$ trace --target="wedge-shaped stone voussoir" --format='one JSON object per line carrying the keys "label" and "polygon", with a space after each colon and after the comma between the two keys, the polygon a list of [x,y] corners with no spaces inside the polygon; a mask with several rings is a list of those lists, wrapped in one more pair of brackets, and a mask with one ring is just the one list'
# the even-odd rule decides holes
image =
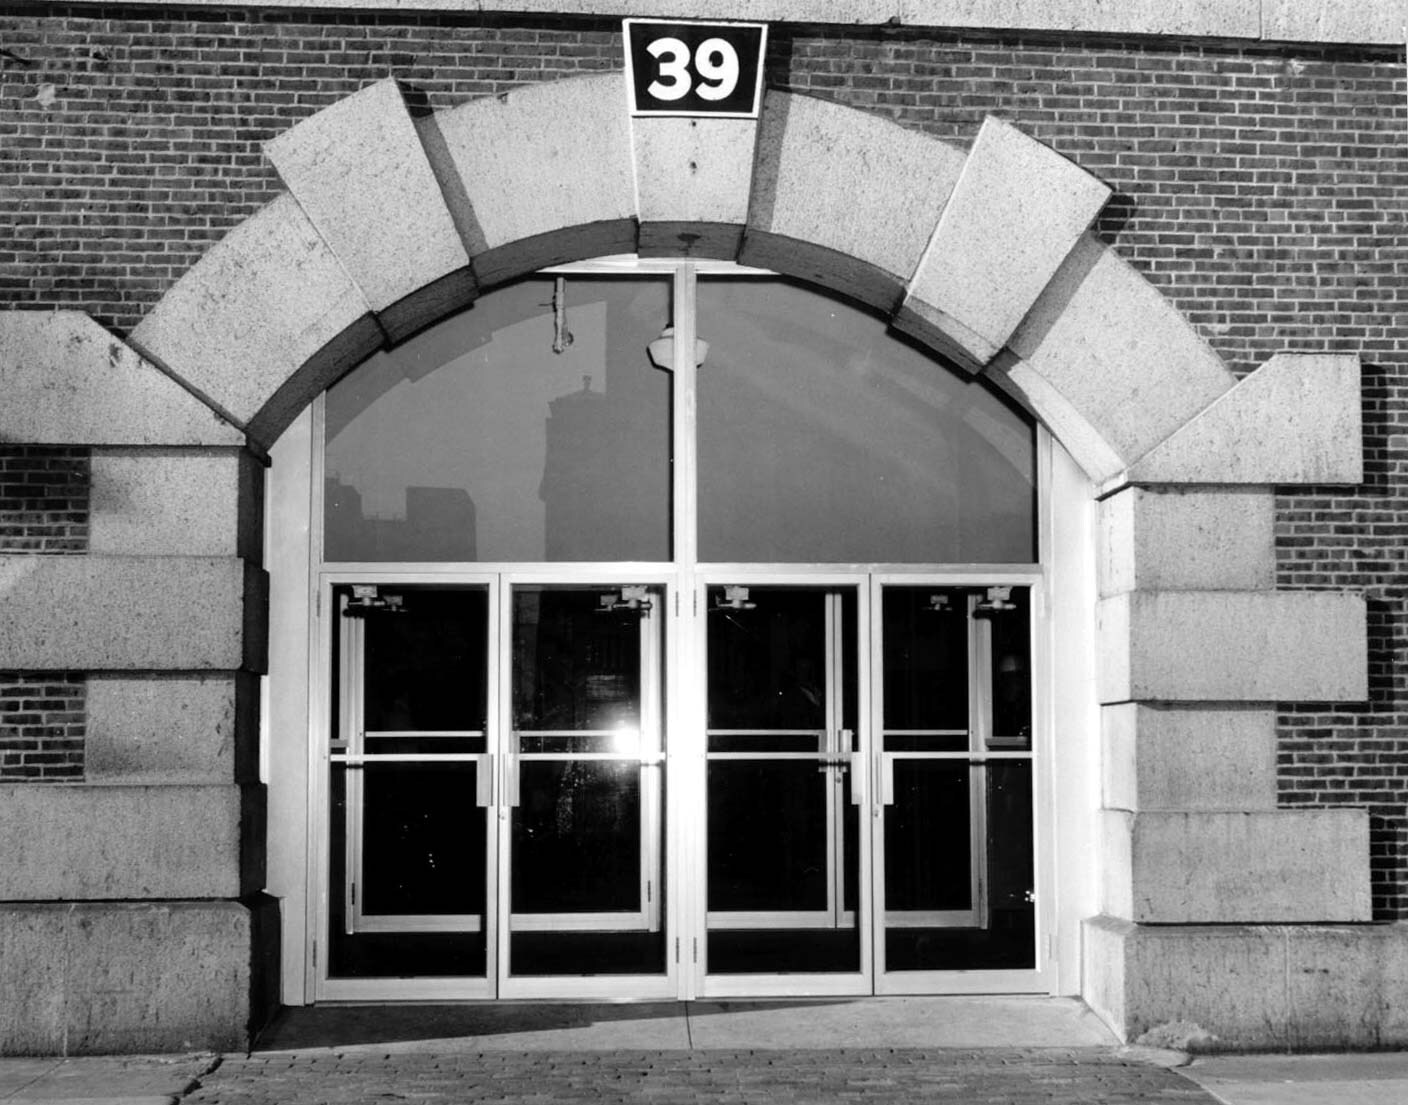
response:
{"label": "wedge-shaped stone voussoir", "polygon": [[1026,369],[1042,378],[1100,436],[1119,463],[1109,470],[1093,470],[1081,456],[1076,457],[1098,483],[1111,477],[1174,432],[1232,387],[1236,380],[1173,305],[1129,265],[1089,233],[1077,243],[1008,343]]}
{"label": "wedge-shaped stone voussoir", "polygon": [[1104,912],[1140,923],[1259,923],[1354,922],[1370,920],[1368,812],[1360,809],[1297,809],[1248,812],[1197,811],[1193,812],[1104,810],[1102,814],[1104,845]]}
{"label": "wedge-shaped stone voussoir", "polygon": [[0,669],[114,671],[147,670],[265,670],[268,576],[260,569],[235,557],[78,557],[0,556]]}
{"label": "wedge-shaped stone voussoir", "polygon": [[1148,701],[1274,702],[1279,701],[1363,701],[1367,696],[1366,606],[1363,597],[1339,592],[1256,592],[1168,591],[1127,593],[1102,599],[1097,606],[1099,653],[1098,690],[1101,702]]}
{"label": "wedge-shaped stone voussoir", "polygon": [[263,469],[249,451],[176,448],[140,449],[95,448],[92,453],[89,531],[89,551],[105,555],[157,555],[242,556],[256,561],[262,554]]}
{"label": "wedge-shaped stone voussoir", "polygon": [[1189,705],[1180,706],[1156,705],[1130,702],[1101,707],[1103,795],[1104,807],[1131,811],[1170,810],[1275,810],[1277,803],[1276,756],[1276,716],[1273,707]]}
{"label": "wedge-shaped stone voussoir", "polygon": [[945,351],[958,363],[974,371],[996,357],[1110,195],[1112,189],[1069,160],[1005,122],[990,116],[983,124],[896,316],[896,326]]}
{"label": "wedge-shaped stone voussoir", "polygon": [[162,299],[133,331],[131,342],[243,425],[252,438],[266,448],[305,405],[336,377],[380,347],[385,339],[363,296],[292,196],[279,196],[216,244]]}
{"label": "wedge-shaped stone voussoir", "polygon": [[195,786],[54,785],[0,787],[0,837],[6,841],[6,862],[0,869],[0,901],[186,899],[235,898],[261,889],[264,875],[258,836],[263,830],[263,792],[261,786]]}
{"label": "wedge-shaped stone voussoir", "polygon": [[731,260],[737,255],[748,210],[752,169],[758,124],[756,119],[642,117],[631,120],[636,186],[639,202],[639,252],[647,256],[712,257]]}
{"label": "wedge-shaped stone voussoir", "polygon": [[1129,479],[1146,483],[1259,484],[1357,484],[1363,479],[1362,427],[1359,359],[1353,355],[1279,354],[1268,361],[1130,467]]}
{"label": "wedge-shaped stone voussoir", "polygon": [[496,97],[480,99],[416,120],[421,138],[481,286],[499,283],[548,265],[591,256],[634,251],[636,244],[636,207],[631,144],[623,75],[614,72],[516,89]]}
{"label": "wedge-shaped stone voussoir", "polygon": [[0,311],[0,443],[71,445],[173,445],[242,446],[244,433],[81,311]]}
{"label": "wedge-shaped stone voussoir", "polygon": [[1100,502],[1098,577],[1102,596],[1134,590],[1269,590],[1275,586],[1274,497],[1269,488],[1126,488]]}
{"label": "wedge-shaped stone voussoir", "polygon": [[1084,921],[1084,998],[1122,1037],[1131,1042],[1165,1025],[1201,1031],[1200,1047],[1218,1050],[1318,1049],[1401,1047],[1408,1043],[1408,1010],[1400,998],[1408,984],[1408,925],[1138,925],[1104,915]]}
{"label": "wedge-shaped stone voussoir", "polygon": [[[449,300],[470,301],[475,290],[466,253],[396,81],[387,78],[338,101],[265,144],[265,152],[294,197],[349,273],[393,340],[418,328],[450,308]],[[439,290],[430,305],[419,302],[434,288]]]}
{"label": "wedge-shaped stone voussoir", "polygon": [[959,177],[965,155],[957,148],[879,117],[807,96],[769,91],[762,110],[749,216],[740,261],[822,284],[888,311],[896,308]]}
{"label": "wedge-shaped stone voussoir", "polygon": [[9,903],[0,905],[0,1005],[0,1055],[128,1054],[242,1050],[249,1045],[250,1026],[261,1024],[266,986],[260,950],[278,924],[276,901],[261,897],[247,904],[228,900],[134,903]]}

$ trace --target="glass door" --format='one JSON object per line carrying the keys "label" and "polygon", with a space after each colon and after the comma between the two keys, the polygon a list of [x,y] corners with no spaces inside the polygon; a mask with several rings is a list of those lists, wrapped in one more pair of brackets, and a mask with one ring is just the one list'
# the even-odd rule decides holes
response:
{"label": "glass door", "polygon": [[448,980],[457,993],[489,994],[493,975],[495,916],[489,891],[494,875],[493,744],[489,731],[492,654],[489,646],[495,599],[490,587],[366,584],[335,585],[330,593],[337,616],[333,640],[335,686],[328,763],[329,815],[327,977],[366,986],[418,976]]}
{"label": "glass door", "polygon": [[478,584],[337,582],[328,592],[337,614],[332,644],[334,694],[327,762],[328,811],[326,996],[668,996],[665,876],[662,585],[510,583],[500,575]]}
{"label": "glass door", "polygon": [[880,616],[873,636],[883,672],[875,697],[873,790],[877,990],[902,992],[954,987],[954,972],[963,972],[970,988],[992,988],[1001,980],[985,972],[1030,970],[1036,967],[1032,754],[1031,587],[1009,585],[949,586],[893,582],[877,584],[874,605]]}
{"label": "glass door", "polygon": [[[716,584],[706,588],[707,719],[705,761],[705,969],[708,977],[789,975],[782,988],[808,987],[797,976],[830,976],[814,985],[833,991],[864,987],[863,918],[865,893],[861,845],[864,747],[859,728],[858,588],[850,586],[785,585]],[[762,992],[767,988],[735,977],[733,986]],[[849,983],[834,976],[855,975]]]}
{"label": "glass door", "polygon": [[507,591],[506,732],[502,892],[507,902],[504,956],[506,993],[531,994],[531,978],[553,979],[544,992],[562,994],[564,979],[667,974],[663,846],[665,753],[662,722],[662,588],[658,586],[515,583]]}

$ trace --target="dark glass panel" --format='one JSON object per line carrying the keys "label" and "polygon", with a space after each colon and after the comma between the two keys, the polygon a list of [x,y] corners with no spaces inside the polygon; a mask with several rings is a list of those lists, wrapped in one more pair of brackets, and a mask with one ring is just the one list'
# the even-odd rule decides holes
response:
{"label": "dark glass panel", "polygon": [[885,909],[892,911],[952,911],[972,909],[969,765],[963,762],[895,759],[893,763],[895,801],[885,814]]}
{"label": "dark glass panel", "polygon": [[514,913],[577,913],[638,911],[641,907],[641,825],[640,764],[608,761],[528,761],[520,763],[520,803],[512,818],[513,873],[511,907]]}
{"label": "dark glass panel", "polygon": [[1004,747],[1029,750],[1031,746],[1031,705],[1030,588],[1013,588],[1011,599],[1014,609],[994,612],[991,617],[992,635],[993,735]]}
{"label": "dark glass panel", "polygon": [[[481,924],[479,931],[447,932],[421,932],[403,931],[347,934],[343,888],[346,884],[347,777],[352,770],[334,763],[331,773],[330,816],[329,973],[332,978],[452,977],[484,978],[487,968],[486,928]],[[458,809],[460,854],[450,857],[450,863],[476,885],[474,890],[465,885],[444,893],[432,890],[425,897],[458,898],[474,913],[482,910],[486,891],[484,834],[486,830],[485,811],[473,805],[473,774],[456,779],[455,792],[468,785],[468,802],[459,797],[438,811],[452,818],[452,810]],[[424,863],[413,881],[422,881],[426,873]],[[379,765],[374,770],[381,773],[394,765]],[[386,862],[378,857],[373,866],[384,867]],[[392,908],[401,913],[409,912],[392,903]]]}
{"label": "dark glass panel", "polygon": [[797,929],[783,928],[748,930],[712,930],[707,935],[707,963],[710,974],[776,974],[857,972],[860,966],[860,928],[855,927]]}
{"label": "dark glass panel", "polygon": [[484,811],[475,805],[477,765],[449,763],[386,763],[363,767],[363,912],[372,915],[474,914],[483,912],[485,897],[485,840]]}
{"label": "dark glass panel", "polygon": [[[373,610],[362,616],[366,645],[364,719],[366,730],[485,730],[487,675],[487,593],[480,589],[423,589],[407,588],[381,588],[380,597],[400,596],[401,611]],[[435,752],[482,751],[482,738],[461,746],[437,745]],[[381,745],[375,751],[393,750]]]}
{"label": "dark glass panel", "polygon": [[[586,977],[602,975],[659,974],[666,970],[666,936],[662,928],[654,931],[522,932],[510,934],[510,973],[516,976],[553,976]],[[533,1027],[540,1027],[541,1021],[535,1021]]]}
{"label": "dark glass panel", "polygon": [[727,609],[718,605],[725,595],[722,587],[710,587],[708,593],[708,678],[709,682],[708,727],[715,729],[822,729],[826,724],[825,595],[820,590],[749,589],[753,609]]}
{"label": "dark glass panel", "polygon": [[513,602],[513,717],[516,730],[613,729],[640,725],[640,613],[604,610],[601,603],[602,590],[535,587],[516,587]]}
{"label": "dark glass panel", "polygon": [[[886,730],[964,730],[964,735],[940,739],[935,750],[966,750],[969,721],[967,591],[955,588],[919,587],[886,587],[883,592],[883,723]],[[898,748],[887,739],[887,748]]]}
{"label": "dark glass panel", "polygon": [[1032,801],[1032,766],[1030,760],[990,761],[986,768],[987,822],[985,828],[987,855],[987,898],[984,923],[972,926],[921,928],[891,927],[885,932],[887,969],[892,971],[937,970],[1030,969],[1036,965]]}
{"label": "dark glass panel", "polygon": [[708,910],[715,911],[826,910],[827,904],[826,806],[829,778],[815,763],[804,761],[716,761],[708,763]]}

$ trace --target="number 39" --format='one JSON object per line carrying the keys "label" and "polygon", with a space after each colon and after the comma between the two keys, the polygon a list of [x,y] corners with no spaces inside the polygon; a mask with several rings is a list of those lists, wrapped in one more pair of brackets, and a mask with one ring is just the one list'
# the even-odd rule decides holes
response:
{"label": "number 39", "polygon": [[[733,46],[722,38],[710,38],[699,45],[693,56],[693,66],[699,77],[698,95],[705,100],[723,100],[735,90],[739,77],[739,58]],[[676,101],[689,94],[693,85],[690,69],[690,52],[686,44],[677,38],[663,37],[650,42],[645,48],[659,62],[658,78],[646,88],[649,95],[661,101]]]}

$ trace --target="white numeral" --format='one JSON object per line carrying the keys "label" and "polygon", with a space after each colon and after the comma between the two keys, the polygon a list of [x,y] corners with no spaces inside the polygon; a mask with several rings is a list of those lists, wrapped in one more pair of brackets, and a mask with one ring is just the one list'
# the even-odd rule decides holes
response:
{"label": "white numeral", "polygon": [[[700,77],[699,96],[706,100],[715,101],[727,98],[738,85],[740,65],[736,50],[727,40],[712,37],[700,44],[693,56],[694,67]],[[691,60],[688,48],[681,40],[671,37],[663,37],[647,43],[646,50],[658,63],[658,77],[645,89],[652,98],[667,102],[677,101],[688,95],[693,86],[689,66]]]}
{"label": "white numeral", "polygon": [[[680,99],[687,95],[691,87],[691,79],[688,71],[689,53],[687,46],[677,38],[667,37],[651,41],[646,47],[648,52],[659,61],[658,77],[671,79],[671,83],[663,84],[657,79],[646,88],[651,97],[664,101],[672,101]],[[662,54],[668,55],[665,59],[661,59]]]}
{"label": "white numeral", "polygon": [[[739,59],[734,47],[724,39],[713,38],[701,43],[695,54],[695,67],[701,77],[700,96],[707,100],[721,100],[730,95],[736,87],[739,79]],[[718,63],[713,59],[716,53],[719,58]]]}

